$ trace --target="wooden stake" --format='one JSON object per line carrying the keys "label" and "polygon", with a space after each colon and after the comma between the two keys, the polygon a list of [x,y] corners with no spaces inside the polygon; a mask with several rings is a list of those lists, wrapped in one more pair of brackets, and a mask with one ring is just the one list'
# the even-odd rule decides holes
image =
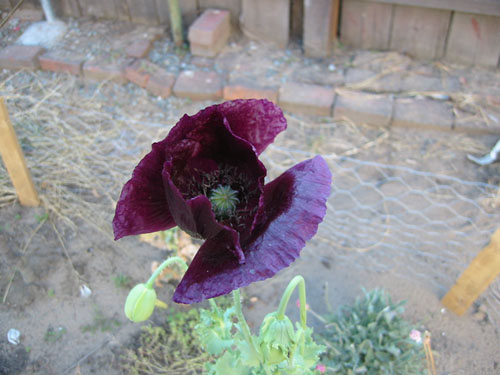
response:
{"label": "wooden stake", "polygon": [[23,153],[19,144],[14,130],[9,118],[4,99],[0,97],[0,151],[4,163],[18,196],[20,203],[25,206],[38,206],[40,202],[28,169],[27,169]]}
{"label": "wooden stake", "polygon": [[493,235],[488,246],[483,249],[473,260],[466,270],[464,271],[455,284],[442,299],[443,305],[460,316],[464,314],[471,305],[479,296],[500,273],[500,227]]}

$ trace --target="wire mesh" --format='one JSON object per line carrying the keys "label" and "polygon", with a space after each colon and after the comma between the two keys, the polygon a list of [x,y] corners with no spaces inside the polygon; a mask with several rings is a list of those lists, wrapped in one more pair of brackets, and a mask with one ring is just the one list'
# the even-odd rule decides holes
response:
{"label": "wire mesh", "polygon": [[[408,139],[407,131],[400,139],[390,130],[366,128],[347,123],[334,123],[327,119],[309,119],[305,121],[287,115],[289,127],[261,156],[271,179],[294,164],[321,153],[329,163],[333,176],[332,193],[328,203],[327,215],[315,238],[328,244],[335,252],[336,260],[350,267],[388,271],[398,277],[418,281],[442,296],[448,290],[474,257],[487,243],[500,222],[500,190],[498,185],[475,181],[477,176],[455,164],[456,155],[482,151],[480,145],[472,138],[447,136],[440,139],[425,136],[423,140]],[[0,93],[5,96],[11,109],[11,117],[45,207],[72,228],[83,221],[112,238],[111,223],[115,203],[121,188],[142,155],[149,151],[151,143],[164,137],[170,127],[185,113],[194,113],[208,103],[191,103],[173,98],[167,101],[154,101],[142,92],[130,87],[108,84],[81,86],[74,79],[61,76],[58,80],[46,73],[15,74],[6,77],[0,86]],[[490,317],[500,323],[500,280],[496,280],[482,296]],[[4,168],[0,164],[0,208],[15,201],[15,194]],[[390,163],[392,155],[399,159],[422,162],[415,169]],[[446,174],[433,165],[433,159],[439,159]],[[114,98],[114,105],[109,104],[109,98]]]}
{"label": "wire mesh", "polygon": [[[337,261],[350,266],[390,273],[395,276],[415,281],[426,285],[440,295],[444,295],[478,252],[487,245],[493,232],[500,226],[500,190],[498,186],[480,182],[473,182],[446,175],[420,171],[406,167],[385,164],[332,154],[323,154],[333,174],[332,193],[328,203],[327,215],[316,238],[331,245]],[[280,154],[282,159],[300,161],[307,157],[314,157],[313,153],[272,145],[269,154],[275,173],[285,170],[278,161]],[[496,280],[482,296],[488,314],[495,323],[500,323],[500,280]]]}

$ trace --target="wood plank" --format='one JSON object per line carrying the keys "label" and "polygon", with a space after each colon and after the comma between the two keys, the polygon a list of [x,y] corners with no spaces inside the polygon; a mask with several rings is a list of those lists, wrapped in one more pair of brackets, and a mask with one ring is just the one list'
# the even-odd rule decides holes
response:
{"label": "wood plank", "polygon": [[158,16],[159,23],[163,25],[169,25],[170,23],[170,14],[168,0],[156,0],[156,5]]}
{"label": "wood plank", "polygon": [[150,25],[155,25],[159,24],[159,20],[156,5],[156,0],[143,0],[139,1],[135,0],[126,0],[129,8],[130,15],[132,22]]}
{"label": "wood plank", "polygon": [[289,40],[290,22],[290,0],[243,0],[242,5],[242,14],[240,20],[243,32],[249,37],[259,41],[271,43],[280,48],[285,48],[288,44]]}
{"label": "wood plank", "polygon": [[200,13],[198,9],[198,7],[197,0],[180,0],[179,3],[181,10],[183,20],[183,24],[186,29],[194,22]]}
{"label": "wood plank", "polygon": [[82,15],[78,1],[79,0],[61,0],[61,10],[63,15],[76,18],[81,16]]}
{"label": "wood plank", "polygon": [[38,206],[40,202],[35,188],[26,164],[23,153],[18,141],[13,127],[10,121],[4,99],[0,97],[0,151],[4,163],[15,189],[21,204],[25,206]]}
{"label": "wood plank", "polygon": [[8,10],[12,8],[12,7],[9,0],[0,0],[0,9],[4,10]]}
{"label": "wood plank", "polygon": [[81,13],[82,11],[82,16],[93,16],[97,18],[107,18],[109,19],[116,18],[116,13],[114,1],[90,0],[79,0],[80,7]]}
{"label": "wood plank", "polygon": [[396,50],[423,59],[436,59],[444,56],[446,40],[451,16],[451,11],[402,6],[396,5],[394,13],[393,26],[391,32],[391,36],[390,49]]}
{"label": "wood plank", "polygon": [[452,10],[469,13],[500,16],[500,0],[364,0],[370,2],[404,5],[435,9]]}
{"label": "wood plank", "polygon": [[303,43],[305,54],[312,57],[324,57],[329,56],[333,48],[333,41],[335,40],[338,23],[338,18],[339,0],[319,0],[315,1],[305,1],[303,29]]}
{"label": "wood plank", "polygon": [[131,20],[127,1],[125,0],[114,0],[116,16],[119,20],[130,22],[130,20]]}
{"label": "wood plank", "polygon": [[388,49],[390,37],[390,30],[392,15],[392,5],[385,4],[371,3],[359,0],[344,0],[342,7],[340,33],[340,38],[342,43],[356,48],[375,49]]}
{"label": "wood plank", "polygon": [[500,17],[477,15],[458,12],[454,14],[447,45],[446,58],[451,61],[469,64],[476,64],[493,67],[497,65],[500,55]]}
{"label": "wood plank", "polygon": [[443,298],[441,302],[444,306],[458,315],[463,315],[477,298],[482,294],[491,283],[500,273],[500,228],[493,235],[489,245],[482,250],[473,260],[468,267],[462,274],[454,285]]}

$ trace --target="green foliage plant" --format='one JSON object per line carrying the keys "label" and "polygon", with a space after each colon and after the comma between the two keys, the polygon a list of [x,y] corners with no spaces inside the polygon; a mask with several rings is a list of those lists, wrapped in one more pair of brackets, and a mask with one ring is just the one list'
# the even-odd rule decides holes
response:
{"label": "green foliage plant", "polygon": [[327,316],[325,329],[321,336],[328,349],[322,357],[322,362],[327,365],[327,374],[352,375],[424,375],[425,358],[422,346],[410,338],[411,326],[402,316],[404,301],[397,303],[393,303],[390,297],[382,290],[376,289],[369,292],[364,291],[364,298],[357,298],[353,306],[344,306],[340,308],[340,314]]}
{"label": "green foliage plant", "polygon": [[[252,334],[243,314],[239,289],[233,292],[233,307],[219,307],[214,299],[209,299],[211,310],[200,309],[199,322],[194,328],[201,345],[214,361],[207,361],[205,369],[208,375],[317,375],[316,366],[324,347],[315,343],[312,336],[312,329],[307,326],[305,281],[302,276],[295,276],[288,285],[282,297],[277,311],[269,314],[265,317],[258,336]],[[130,291],[125,304],[125,314],[131,321],[140,322],[147,320],[152,314],[155,307],[166,307],[164,303],[158,300],[154,287],[154,281],[165,267],[177,264],[185,271],[188,267],[180,257],[171,257],[164,261],[152,275],[148,281],[137,285]],[[295,288],[299,286],[300,314],[300,321],[294,326],[291,321],[285,314],[289,300]],[[187,342],[179,341],[185,346]]]}
{"label": "green foliage plant", "polygon": [[[218,307],[214,300],[210,300],[211,310],[200,310],[200,323],[195,327],[202,346],[209,353],[217,359],[213,362],[207,364],[206,368],[208,375],[223,375],[227,374],[242,375],[312,375],[317,373],[315,367],[324,348],[313,341],[311,328],[307,327],[306,316],[305,283],[302,276],[296,276],[289,284],[281,300],[278,310],[267,315],[264,319],[258,336],[252,334],[242,313],[239,289],[233,292],[234,306],[227,309],[222,309]],[[291,294],[298,285],[301,307],[300,320],[295,327],[285,313]]]}

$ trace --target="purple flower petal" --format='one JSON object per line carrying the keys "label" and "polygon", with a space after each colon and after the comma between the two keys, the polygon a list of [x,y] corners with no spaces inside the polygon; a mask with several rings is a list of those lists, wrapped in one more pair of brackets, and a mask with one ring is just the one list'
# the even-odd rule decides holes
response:
{"label": "purple flower petal", "polygon": [[280,108],[271,102],[264,99],[260,100],[251,99],[249,100],[237,100],[225,102],[219,105],[218,108],[223,114],[228,121],[232,131],[238,136],[244,139],[253,145],[258,156],[268,145],[273,142],[275,138],[278,134],[286,129],[287,123]]}
{"label": "purple flower petal", "polygon": [[116,240],[128,235],[133,235],[164,230],[174,227],[175,223],[170,213],[164,192],[161,172],[165,161],[165,141],[152,144],[152,151],[144,157],[134,170],[132,177],[124,186],[117,204],[115,214],[113,221],[113,227]]}
{"label": "purple flower petal", "polygon": [[297,258],[305,244],[315,233],[326,212],[326,201],[330,193],[331,174],[324,159],[319,156],[298,164],[264,187],[264,203],[259,212],[254,236],[249,243],[243,243],[245,263],[239,264],[237,258],[220,246],[222,242],[216,237],[205,242],[196,255],[172,297],[175,302],[189,304],[228,293],[232,290],[245,286],[253,282],[271,277],[282,269],[288,266]]}

